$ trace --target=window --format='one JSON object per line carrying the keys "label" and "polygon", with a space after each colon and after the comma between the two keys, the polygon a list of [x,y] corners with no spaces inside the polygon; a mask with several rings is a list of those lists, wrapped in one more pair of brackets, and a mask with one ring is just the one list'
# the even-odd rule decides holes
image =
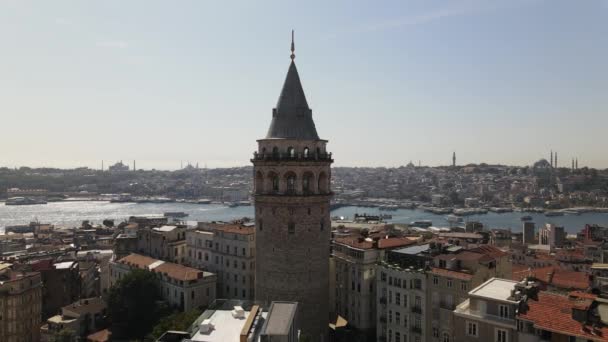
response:
{"label": "window", "polygon": [[279,177],[276,175],[275,174],[272,178],[272,190],[275,191],[279,191]]}
{"label": "window", "polygon": [[278,147],[274,146],[272,151],[273,157],[277,157],[279,156]]}
{"label": "window", "polygon": [[208,253],[205,253],[205,259],[204,257],[205,261],[207,261],[209,260],[209,256]]}
{"label": "window", "polygon": [[453,284],[453,280],[451,279],[447,279],[447,286],[448,288],[452,288]]}
{"label": "window", "polygon": [[434,276],[433,279],[433,285],[438,285],[439,281],[438,277],[436,276]]}
{"label": "window", "polygon": [[388,299],[389,304],[392,304],[392,291],[389,291],[389,299],[388,297],[389,301]]}
{"label": "window", "polygon": [[463,291],[467,291],[468,289],[468,284],[464,281],[462,281],[461,284],[461,290]]}
{"label": "window", "polygon": [[288,224],[288,234],[295,234],[295,223],[291,222],[289,223]]}
{"label": "window", "polygon": [[507,342],[507,332],[506,330],[497,328],[496,330],[495,328],[495,342]]}
{"label": "window", "polygon": [[296,179],[295,175],[291,174],[287,177],[287,191],[289,192],[293,192],[295,191],[295,187]]}
{"label": "window", "polygon": [[418,315],[417,317],[416,315],[414,323],[414,327],[417,329],[421,329],[421,319]]}
{"label": "window", "polygon": [[244,288],[242,291],[242,297],[245,298],[246,296],[246,291]]}
{"label": "window", "polygon": [[309,148],[307,147],[305,147],[303,151],[303,154],[304,158],[308,158],[309,156]]}
{"label": "window", "polygon": [[400,312],[395,312],[395,322],[396,324],[400,324]]}
{"label": "window", "polygon": [[401,297],[400,293],[396,292],[395,297],[395,304],[397,305],[401,305]]}
{"label": "window", "polygon": [[388,341],[391,342],[392,342],[392,331],[390,328],[388,331]]}
{"label": "window", "polygon": [[400,333],[401,332],[395,332],[395,342],[401,342]]}
{"label": "window", "polygon": [[443,335],[443,337],[442,342],[450,342],[450,338],[449,334],[444,332]]}
{"label": "window", "polygon": [[263,221],[260,219],[258,222],[258,227],[259,231],[262,231],[263,229]]}
{"label": "window", "polygon": [[499,316],[502,318],[509,318],[509,307],[505,305],[499,305]]}
{"label": "window", "polygon": [[323,231],[324,229],[324,222],[325,221],[321,220],[320,225],[320,231]]}
{"label": "window", "polygon": [[478,327],[476,322],[467,322],[466,329],[466,333],[468,336],[477,337],[478,337]]}
{"label": "window", "polygon": [[438,338],[439,336],[439,329],[437,327],[433,327],[432,330],[432,335],[434,338]]}
{"label": "window", "polygon": [[198,260],[201,260],[202,258],[202,254],[199,250],[198,255]]}
{"label": "window", "polygon": [[388,318],[388,322],[391,323],[392,323],[392,312],[393,311],[389,310]]}
{"label": "window", "polygon": [[242,248],[242,255],[245,256],[246,254],[246,248]]}

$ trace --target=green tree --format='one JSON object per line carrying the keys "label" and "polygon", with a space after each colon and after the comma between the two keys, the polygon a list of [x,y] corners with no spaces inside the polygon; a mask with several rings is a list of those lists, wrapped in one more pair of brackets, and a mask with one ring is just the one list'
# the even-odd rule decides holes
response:
{"label": "green tree", "polygon": [[156,325],[153,329],[150,337],[155,340],[159,338],[162,334],[169,330],[182,331],[186,331],[190,326],[202,313],[202,311],[198,309],[194,309],[186,312],[176,312],[172,314],[161,319]]}
{"label": "green tree", "polygon": [[61,330],[54,334],[51,340],[53,342],[72,342],[75,340],[76,334],[74,330],[67,328],[65,328]]}
{"label": "green tree", "polygon": [[147,335],[162,316],[168,312],[167,307],[161,303],[160,291],[156,277],[152,272],[141,270],[134,270],[121,279],[110,289],[108,297],[108,313],[112,328],[113,337],[121,339],[142,339]]}

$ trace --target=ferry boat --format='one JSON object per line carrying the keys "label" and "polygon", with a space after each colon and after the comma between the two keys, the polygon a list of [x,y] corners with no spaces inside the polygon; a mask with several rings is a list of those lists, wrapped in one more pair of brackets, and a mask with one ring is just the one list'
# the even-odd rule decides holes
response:
{"label": "ferry boat", "polygon": [[464,221],[462,217],[455,215],[448,215],[446,218],[446,220],[450,223],[462,223]]}
{"label": "ferry boat", "polygon": [[165,217],[181,218],[189,216],[190,215],[184,212],[166,212],[162,215]]}
{"label": "ferry boat", "polygon": [[133,199],[131,195],[129,194],[121,194],[117,196],[110,199],[110,202],[113,203],[120,203],[133,202]]}
{"label": "ferry boat", "polygon": [[47,204],[47,201],[40,199],[25,197],[11,197],[13,198],[9,198],[5,201],[5,205],[32,205],[43,204]]}
{"label": "ferry boat", "polygon": [[519,219],[522,221],[531,221],[533,219],[532,216],[526,215],[527,216],[523,216]]}
{"label": "ferry boat", "polygon": [[199,204],[210,204],[213,202],[209,199],[198,199],[196,203]]}
{"label": "ferry boat", "polygon": [[564,212],[558,211],[547,211],[546,213],[545,211],[545,216],[549,217],[558,216],[563,216],[564,214]]}
{"label": "ferry boat", "polygon": [[431,226],[432,226],[432,221],[428,220],[420,220],[416,221],[412,221],[410,224],[410,226],[422,228],[427,228]]}
{"label": "ferry boat", "polygon": [[354,216],[354,221],[357,222],[379,222],[381,221],[381,217],[377,215],[370,215],[363,213],[365,214],[357,214],[357,212]]}

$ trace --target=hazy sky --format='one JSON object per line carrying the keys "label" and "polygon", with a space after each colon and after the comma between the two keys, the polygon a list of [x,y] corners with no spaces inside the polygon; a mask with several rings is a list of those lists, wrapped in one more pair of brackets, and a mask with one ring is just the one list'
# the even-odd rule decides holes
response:
{"label": "hazy sky", "polygon": [[101,161],[137,160],[139,168],[178,169],[181,160],[211,167],[247,165],[257,139],[265,136],[289,63],[290,30],[296,29],[296,62],[320,136],[328,141],[338,166],[396,166],[419,160],[428,165],[448,164],[455,149],[459,163],[475,162],[529,164],[542,157],[549,158],[549,149],[558,150],[560,164],[569,166],[572,156],[578,156],[580,165],[608,168],[608,0],[540,0],[282,1],[54,1],[0,0],[0,166],[100,166]]}

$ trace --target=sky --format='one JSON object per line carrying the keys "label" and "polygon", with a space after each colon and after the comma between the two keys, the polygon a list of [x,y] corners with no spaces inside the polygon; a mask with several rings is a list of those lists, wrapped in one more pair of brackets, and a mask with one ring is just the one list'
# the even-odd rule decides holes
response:
{"label": "sky", "polygon": [[455,150],[458,164],[487,162],[526,166],[556,150],[560,165],[569,166],[572,157],[578,157],[580,166],[608,168],[606,130],[608,126],[608,0],[542,0],[252,1],[157,1],[151,0],[57,1],[0,0],[0,166],[98,167],[122,160],[128,164],[137,159],[137,168],[178,169],[183,161],[210,167],[248,166],[257,139],[264,138],[289,65],[291,30],[295,29],[296,62],[319,135],[328,141],[337,166],[400,166],[412,161],[426,165],[447,165]]}

